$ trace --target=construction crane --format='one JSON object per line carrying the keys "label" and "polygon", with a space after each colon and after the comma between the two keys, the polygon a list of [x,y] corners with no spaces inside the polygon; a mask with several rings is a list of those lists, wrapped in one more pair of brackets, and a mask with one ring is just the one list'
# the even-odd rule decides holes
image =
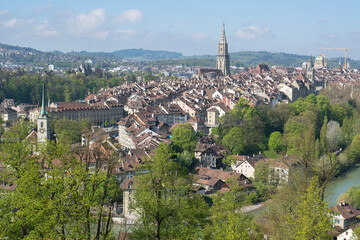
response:
{"label": "construction crane", "polygon": [[352,50],[354,49],[346,48],[319,48],[321,49],[336,50],[345,50],[345,54],[344,65],[344,69],[346,69],[347,65],[347,52],[348,50]]}

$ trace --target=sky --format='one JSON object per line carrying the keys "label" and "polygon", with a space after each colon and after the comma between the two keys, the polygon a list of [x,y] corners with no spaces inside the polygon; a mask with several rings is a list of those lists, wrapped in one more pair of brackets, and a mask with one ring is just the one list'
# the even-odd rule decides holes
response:
{"label": "sky", "polygon": [[314,55],[325,54],[329,57],[344,57],[344,50],[329,50],[320,48],[350,48],[347,55],[354,59],[360,59],[360,20],[358,16],[360,7],[360,1],[349,0],[345,3],[331,0],[325,1],[258,0],[254,1],[246,0],[176,0],[62,0],[52,1],[38,0],[1,0],[0,9],[0,43],[29,47],[44,51],[99,51],[108,52],[125,49],[138,48],[153,50],[162,50],[179,52],[186,56],[209,54],[217,54],[217,44],[220,40],[223,22],[225,25],[229,52],[246,51],[261,51],[293,53],[303,55]]}

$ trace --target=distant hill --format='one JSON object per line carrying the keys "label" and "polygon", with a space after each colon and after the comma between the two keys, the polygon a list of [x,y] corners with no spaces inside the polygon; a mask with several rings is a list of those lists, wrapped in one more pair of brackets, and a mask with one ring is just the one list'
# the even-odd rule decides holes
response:
{"label": "distant hill", "polygon": [[[285,53],[275,53],[263,51],[242,51],[240,52],[234,52],[229,54],[230,56],[231,65],[241,67],[257,66],[259,64],[266,64],[270,66],[301,67],[303,62],[310,61],[310,56]],[[195,56],[185,57],[181,59],[176,59],[156,61],[150,63],[158,65],[173,65],[196,66],[201,66],[216,67],[216,55],[202,55],[200,56]],[[339,62],[340,58],[331,58],[326,60],[329,67],[337,67]],[[352,68],[360,68],[360,60],[347,59]],[[344,62],[343,57],[341,62]],[[315,58],[313,55],[313,61]]]}
{"label": "distant hill", "polygon": [[87,56],[92,57],[90,56],[97,57],[106,57],[110,58],[127,59],[141,61],[163,60],[164,59],[176,59],[181,58],[183,57],[181,53],[166,51],[155,50],[133,49],[125,49],[107,53],[108,52],[88,52],[84,51],[80,52],[71,52],[71,54]]}
{"label": "distant hill", "polygon": [[85,51],[64,53],[60,51],[44,52],[31,48],[25,47],[13,46],[0,43],[0,61],[4,62],[8,62],[25,66],[29,65],[46,67],[49,64],[53,64],[57,67],[69,68],[70,67],[76,67],[88,59],[92,59],[96,67],[109,67],[113,65],[118,65],[120,61],[124,59],[138,61],[149,61],[169,59],[178,59],[183,57],[181,53],[166,51],[158,51],[139,49],[128,49],[111,52],[89,52]]}
{"label": "distant hill", "polygon": [[[43,52],[32,48],[15,46],[8,45],[0,43],[0,61],[4,62],[8,61],[15,64],[41,66],[45,67],[49,64],[53,64],[57,67],[61,67],[65,68],[78,66],[87,59],[92,59],[96,67],[109,67],[118,65],[124,59],[147,62],[144,64],[165,65],[201,66],[206,67],[215,67],[216,61],[216,55],[184,56],[180,53],[160,50],[128,49],[111,52],[89,52],[85,51],[64,53],[59,51],[47,52]],[[244,67],[255,66],[259,64],[266,64],[271,66],[301,67],[303,62],[310,60],[310,56],[285,53],[275,53],[263,51],[243,51],[230,53],[231,65]],[[327,60],[328,67],[338,67],[339,58],[332,58]],[[360,68],[360,60],[347,59],[352,68]],[[344,62],[342,57],[342,62]]]}

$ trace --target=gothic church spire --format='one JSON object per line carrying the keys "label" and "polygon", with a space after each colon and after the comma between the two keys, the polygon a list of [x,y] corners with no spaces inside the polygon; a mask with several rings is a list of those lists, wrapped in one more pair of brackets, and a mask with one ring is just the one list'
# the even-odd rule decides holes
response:
{"label": "gothic church spire", "polygon": [[45,105],[45,84],[43,84],[42,97],[42,106],[40,114],[41,117],[46,117],[48,113],[47,112]]}
{"label": "gothic church spire", "polygon": [[225,25],[223,22],[223,26],[221,39],[220,43],[226,43],[226,38],[225,29]]}
{"label": "gothic church spire", "polygon": [[230,60],[228,52],[228,45],[226,41],[225,26],[225,24],[223,24],[223,26],[221,38],[220,42],[218,44],[217,64],[217,69],[221,70],[223,75],[226,76],[230,76]]}

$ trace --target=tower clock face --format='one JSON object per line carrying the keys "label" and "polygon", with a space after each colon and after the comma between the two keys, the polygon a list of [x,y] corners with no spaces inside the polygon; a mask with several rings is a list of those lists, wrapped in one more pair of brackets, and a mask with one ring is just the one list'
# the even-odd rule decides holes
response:
{"label": "tower clock face", "polygon": [[45,130],[42,128],[40,129],[40,133],[44,133]]}

